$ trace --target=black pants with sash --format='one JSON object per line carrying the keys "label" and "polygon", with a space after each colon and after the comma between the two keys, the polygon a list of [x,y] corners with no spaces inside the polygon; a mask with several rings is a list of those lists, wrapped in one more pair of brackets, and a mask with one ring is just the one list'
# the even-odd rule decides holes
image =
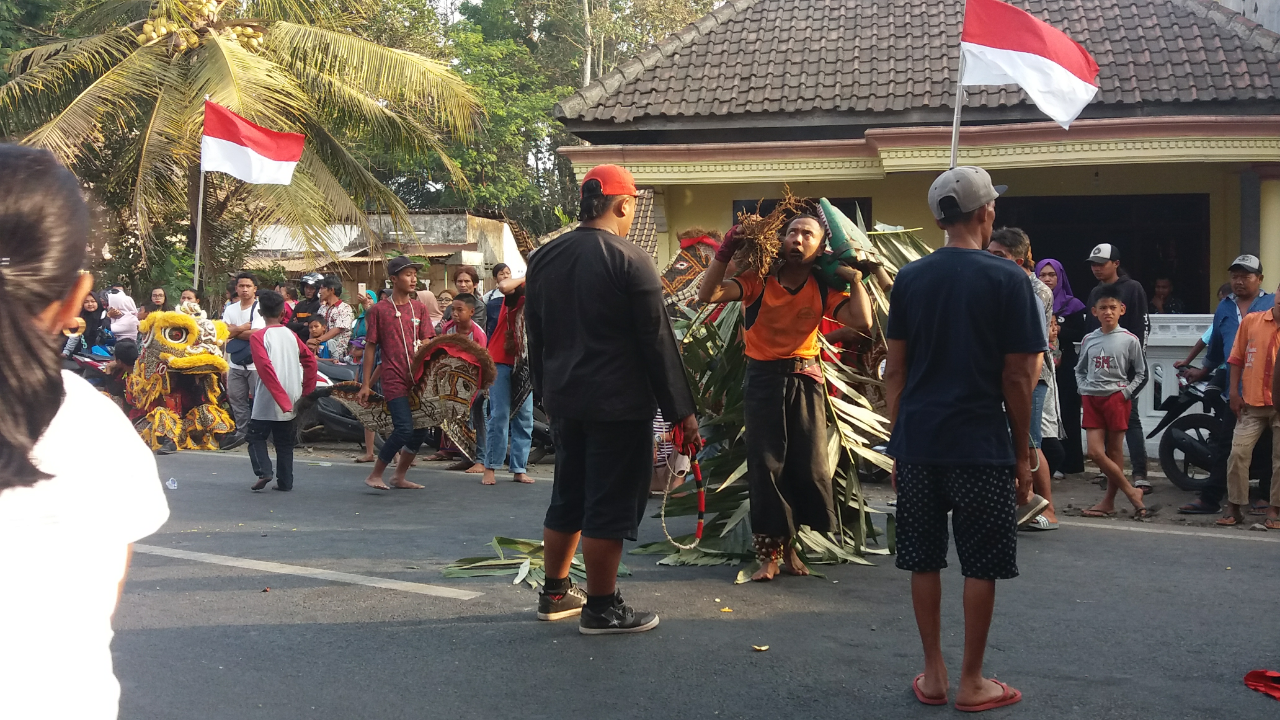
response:
{"label": "black pants with sash", "polygon": [[831,473],[827,453],[827,422],[823,383],[797,371],[806,363],[794,361],[763,362],[749,359],[744,394],[748,476],[750,491],[752,532],[758,535],[785,537],[793,535],[802,524],[820,533],[836,530]]}

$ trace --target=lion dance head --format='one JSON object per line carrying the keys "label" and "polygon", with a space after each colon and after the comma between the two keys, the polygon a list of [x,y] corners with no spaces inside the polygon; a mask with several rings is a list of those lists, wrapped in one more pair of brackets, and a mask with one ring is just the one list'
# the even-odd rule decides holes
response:
{"label": "lion dance head", "polygon": [[186,302],[177,311],[151,312],[139,326],[139,356],[126,382],[126,397],[132,408],[131,416],[140,435],[155,450],[171,443],[174,449],[218,449],[218,437],[235,431],[234,421],[220,403],[221,393],[220,378],[229,368],[220,348],[228,339],[228,330],[224,322],[209,320],[196,303]]}

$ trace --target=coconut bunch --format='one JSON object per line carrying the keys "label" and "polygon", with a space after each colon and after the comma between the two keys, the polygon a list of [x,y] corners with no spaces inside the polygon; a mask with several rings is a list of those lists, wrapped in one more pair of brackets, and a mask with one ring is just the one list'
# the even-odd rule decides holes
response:
{"label": "coconut bunch", "polygon": [[764,216],[754,213],[743,212],[738,215],[735,236],[743,238],[741,246],[734,256],[734,263],[740,272],[757,272],[762,276],[768,275],[781,247],[782,230],[790,219],[796,215],[810,210],[808,202],[791,194],[789,187],[784,187],[783,197],[773,211]]}
{"label": "coconut bunch", "polygon": [[262,45],[264,36],[261,30],[249,25],[237,25],[223,28],[222,33],[228,37],[237,40],[245,49],[252,50],[256,50]]}

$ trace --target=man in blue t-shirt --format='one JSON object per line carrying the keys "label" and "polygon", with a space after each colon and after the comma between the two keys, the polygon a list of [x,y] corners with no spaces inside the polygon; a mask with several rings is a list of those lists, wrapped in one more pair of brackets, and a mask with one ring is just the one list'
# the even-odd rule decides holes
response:
{"label": "man in blue t-shirt", "polygon": [[1018,512],[1041,512],[1048,502],[1030,492],[1030,427],[1033,391],[1046,345],[1041,307],[1023,270],[984,251],[992,234],[995,200],[1004,188],[994,187],[985,169],[959,166],[940,175],[929,190],[929,203],[939,226],[946,232],[946,246],[902,268],[894,283],[887,329],[888,353],[885,376],[892,433],[887,453],[894,458],[897,499],[897,567],[912,572],[912,599],[925,653],[925,669],[912,686],[923,704],[944,704],[949,680],[941,649],[941,569],[947,567],[947,515],[950,511],[965,583],[965,625],[976,634],[968,638],[956,702],[957,709],[977,710],[1013,704],[1021,699],[1021,693],[980,673],[995,596],[995,580],[1017,577],[1016,553]]}
{"label": "man in blue t-shirt", "polygon": [[[1250,313],[1268,310],[1274,305],[1272,294],[1262,290],[1263,269],[1257,256],[1245,254],[1236,258],[1229,267],[1232,295],[1220,301],[1211,324],[1205,364],[1202,368],[1191,368],[1186,371],[1188,381],[1194,383],[1213,378],[1213,384],[1221,388],[1224,400],[1229,394],[1227,375],[1222,367],[1230,353],[1242,319]],[[1226,413],[1221,419],[1224,427],[1210,438],[1213,464],[1208,482],[1200,491],[1197,499],[1180,507],[1177,512],[1184,514],[1213,514],[1219,512],[1222,500],[1227,493],[1226,478],[1226,465],[1237,418],[1234,413]]]}

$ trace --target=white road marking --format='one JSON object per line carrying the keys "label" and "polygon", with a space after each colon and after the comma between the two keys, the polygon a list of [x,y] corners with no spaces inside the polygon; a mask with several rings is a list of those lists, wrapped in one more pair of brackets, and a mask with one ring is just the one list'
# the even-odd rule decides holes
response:
{"label": "white road marking", "polygon": [[452,588],[299,566],[190,551],[172,548],[139,544],[133,544],[134,552],[273,573],[307,577],[334,582],[369,586],[420,594],[463,600],[471,600],[484,594]]}
{"label": "white road marking", "polygon": [[1129,525],[1103,521],[1096,522],[1060,520],[1060,525],[1075,527],[1171,535],[1203,537],[1217,539],[1280,543],[1280,538],[1268,537],[1264,533],[1256,532],[1225,531],[1221,532],[1181,530],[1152,527],[1136,523]]}

